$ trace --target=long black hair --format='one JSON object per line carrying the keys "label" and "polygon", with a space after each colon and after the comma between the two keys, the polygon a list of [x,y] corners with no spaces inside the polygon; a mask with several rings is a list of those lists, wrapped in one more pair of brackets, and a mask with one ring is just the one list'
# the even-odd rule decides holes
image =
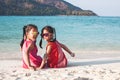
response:
{"label": "long black hair", "polygon": [[23,44],[27,37],[26,34],[26,32],[28,32],[33,28],[37,29],[38,30],[37,26],[33,24],[27,24],[29,25],[25,25],[23,28],[23,37],[20,43],[20,47],[22,48]]}
{"label": "long black hair", "polygon": [[54,34],[54,39],[53,37],[52,42],[56,41],[56,33],[55,28],[52,27],[47,25],[48,26],[46,26],[42,28],[40,36],[41,36],[41,39],[39,45],[41,49],[42,47],[42,41],[43,35],[43,31],[46,30],[50,33]]}

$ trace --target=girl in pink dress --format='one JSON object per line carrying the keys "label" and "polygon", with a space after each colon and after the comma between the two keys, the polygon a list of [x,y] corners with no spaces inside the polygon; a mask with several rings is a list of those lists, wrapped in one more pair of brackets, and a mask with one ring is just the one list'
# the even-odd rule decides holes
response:
{"label": "girl in pink dress", "polygon": [[40,67],[42,60],[42,58],[41,57],[37,55],[38,50],[36,44],[36,39],[39,33],[38,30],[37,26],[32,24],[29,24],[23,27],[23,39],[20,44],[22,52],[22,58],[23,64],[23,68],[28,69],[36,70],[36,68]]}
{"label": "girl in pink dress", "polygon": [[41,36],[40,47],[42,48],[41,44],[42,46],[42,38],[46,41],[47,41],[46,51],[45,56],[42,62],[40,67],[38,68],[40,69],[45,65],[43,64],[47,63],[48,67],[53,68],[60,68],[68,66],[67,65],[67,59],[63,51],[62,52],[62,48],[66,51],[73,57],[75,56],[75,54],[63,44],[58,42],[56,39],[56,35],[55,30],[53,27],[49,26],[45,26],[42,30],[41,32]]}

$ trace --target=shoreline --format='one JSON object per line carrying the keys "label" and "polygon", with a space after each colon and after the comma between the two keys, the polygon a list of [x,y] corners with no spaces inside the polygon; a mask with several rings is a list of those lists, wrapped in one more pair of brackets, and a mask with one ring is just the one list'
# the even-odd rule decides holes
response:
{"label": "shoreline", "polygon": [[[73,58],[72,58],[71,57],[68,53],[64,51],[65,54],[68,59],[72,59],[76,58],[77,59],[93,59],[102,58],[106,58],[119,57],[120,55],[120,51],[76,51],[74,52],[76,56]],[[8,52],[9,53],[1,53],[0,51],[1,57],[0,55],[0,60],[21,60],[22,58],[22,54],[19,50],[19,52],[14,53],[16,54],[12,53]],[[41,51],[38,51],[38,55],[42,57],[43,57],[44,53],[43,55],[44,51],[45,50]]]}

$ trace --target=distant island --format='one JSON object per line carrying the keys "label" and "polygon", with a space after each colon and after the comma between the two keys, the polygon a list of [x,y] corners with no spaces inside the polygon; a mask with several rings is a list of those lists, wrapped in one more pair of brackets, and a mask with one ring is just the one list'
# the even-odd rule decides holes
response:
{"label": "distant island", "polygon": [[63,0],[0,0],[0,15],[16,15],[20,16],[18,15],[22,16],[20,15],[25,16],[32,15],[37,16],[37,15],[41,16],[50,15],[48,16],[57,15],[72,15],[87,16],[97,16],[97,14],[90,10],[84,10],[69,3]]}

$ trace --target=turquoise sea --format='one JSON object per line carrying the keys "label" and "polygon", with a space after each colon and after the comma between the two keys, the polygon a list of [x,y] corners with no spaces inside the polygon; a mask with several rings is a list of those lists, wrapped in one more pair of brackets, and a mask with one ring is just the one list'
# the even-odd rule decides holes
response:
{"label": "turquoise sea", "polygon": [[[20,48],[19,44],[22,38],[22,29],[24,25],[29,24],[34,24],[38,26],[40,32],[43,27],[47,25],[51,25],[51,26],[55,27],[56,31],[57,38],[59,42],[63,43],[69,47],[72,50],[77,53],[79,53],[82,51],[120,51],[120,17],[109,17],[91,16],[0,16],[0,54],[2,55],[6,54],[6,53],[11,55],[16,54],[20,54]],[[39,48],[39,50],[41,53],[44,49],[45,51],[45,41],[44,44],[44,48],[43,50]],[[38,36],[37,45],[39,41],[40,40],[40,36]]]}

